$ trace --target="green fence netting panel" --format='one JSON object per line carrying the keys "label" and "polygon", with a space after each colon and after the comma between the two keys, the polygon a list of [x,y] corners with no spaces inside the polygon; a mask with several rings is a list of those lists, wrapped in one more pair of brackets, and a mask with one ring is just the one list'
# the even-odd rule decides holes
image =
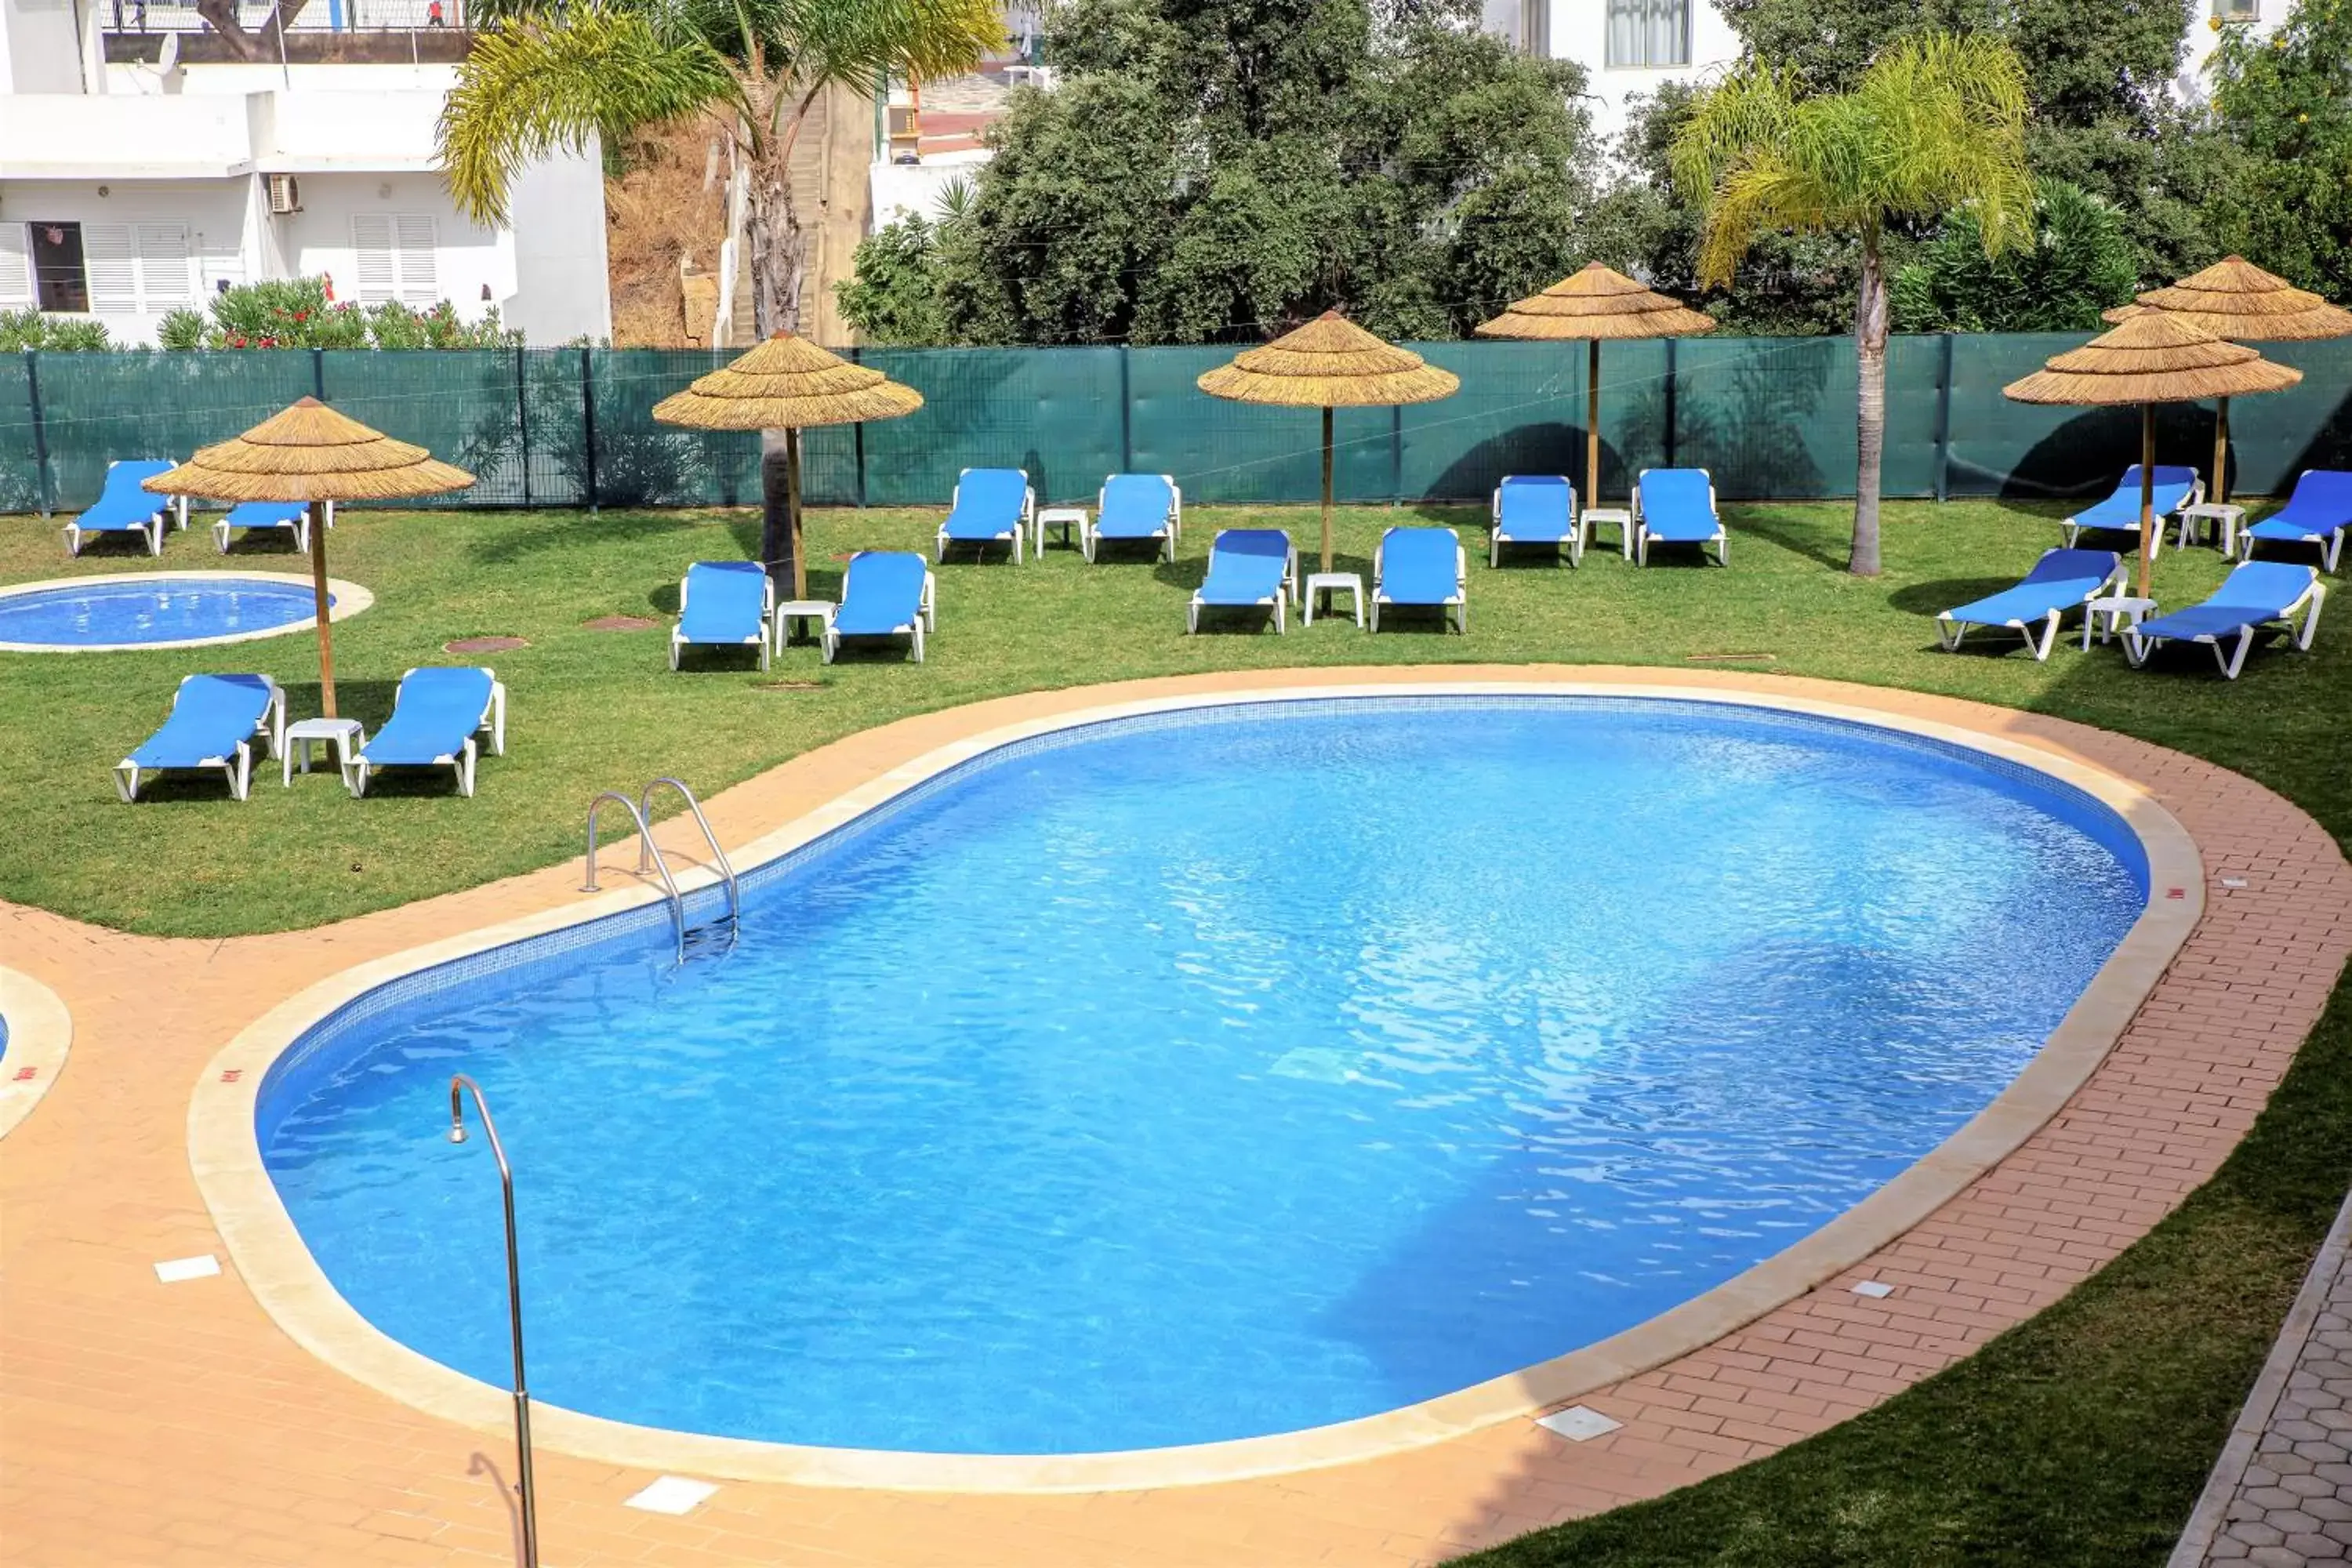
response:
{"label": "green fence netting panel", "polygon": [[1120,350],[1113,347],[1043,350],[866,350],[860,362],[923,394],[925,405],[908,416],[864,426],[865,500],[877,506],[945,505],[964,467],[1026,469],[1040,504],[1090,504],[1105,476],[1124,468]]}
{"label": "green fence netting panel", "polygon": [[52,506],[76,512],[97,498],[109,461],[128,458],[185,459],[196,447],[233,437],[317,388],[314,356],[304,351],[251,351],[205,354],[153,352],[43,353],[38,358],[42,430],[48,454]]}
{"label": "green fence netting panel", "polygon": [[[0,356],[0,510],[79,510],[97,495],[110,459],[185,457],[316,391],[352,416],[475,471],[473,489],[421,503],[470,506],[751,506],[760,502],[761,439],[754,433],[684,431],[653,422],[652,405],[732,356],[720,352],[576,349],[391,353],[51,353]],[[1106,473],[1170,472],[1193,504],[1312,503],[1320,492],[1318,412],[1232,403],[1201,394],[1195,378],[1235,352],[1223,347],[863,351],[857,358],[925,394],[925,407],[903,419],[803,432],[803,497],[813,505],[945,505],[964,466],[1024,467],[1045,503],[1090,503]],[[1727,500],[1850,497],[1853,480],[1855,363],[1847,339],[1694,339],[1605,344],[1601,374],[1602,504],[1621,503],[1639,468],[1670,464],[1708,468]],[[1987,496],[2057,500],[2104,493],[2138,453],[2137,411],[2038,407],[2009,402],[2000,389],[2083,339],[2078,334],[1899,337],[1890,342],[1882,489],[1887,496]],[[1586,356],[1581,343],[1469,342],[1413,345],[1464,381],[1455,396],[1425,405],[1339,410],[1335,423],[1335,491],[1342,501],[1483,500],[1506,473],[1559,472],[1582,479]],[[2232,405],[2234,490],[2279,493],[2306,467],[2352,468],[2352,342],[2270,345],[2266,353],[2307,373],[2299,387]],[[2159,459],[2206,467],[2211,451],[2212,405],[2178,405],[2158,410]]]}
{"label": "green fence netting panel", "polygon": [[0,514],[41,510],[46,503],[35,434],[32,395],[35,359],[31,354],[0,355]]}

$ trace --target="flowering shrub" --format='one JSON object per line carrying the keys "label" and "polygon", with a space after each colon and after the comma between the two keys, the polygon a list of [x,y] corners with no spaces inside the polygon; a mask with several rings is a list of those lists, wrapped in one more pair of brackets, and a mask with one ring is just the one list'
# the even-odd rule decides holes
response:
{"label": "flowering shrub", "polygon": [[494,308],[478,322],[464,321],[446,299],[420,311],[394,300],[366,306],[331,299],[324,278],[304,278],[248,284],[230,289],[211,300],[209,316],[191,309],[173,310],[158,323],[158,344],[166,350],[324,349],[473,349],[519,344],[521,334],[504,329]]}

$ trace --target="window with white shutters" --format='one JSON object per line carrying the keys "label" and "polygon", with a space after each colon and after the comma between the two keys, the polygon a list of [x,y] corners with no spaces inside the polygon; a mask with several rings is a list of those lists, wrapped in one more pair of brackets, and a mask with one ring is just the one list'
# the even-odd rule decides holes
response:
{"label": "window with white shutters", "polygon": [[0,309],[17,309],[31,305],[36,299],[30,256],[31,252],[27,226],[24,224],[0,222]]}
{"label": "window with white shutters", "polygon": [[82,225],[84,261],[88,282],[89,308],[94,313],[136,314],[140,310],[135,243],[132,228],[129,225],[89,224]]}
{"label": "window with white shutters", "polygon": [[412,306],[427,306],[440,300],[436,258],[436,236],[435,221],[429,215],[355,216],[353,232],[358,267],[358,297],[362,302],[374,303],[395,300]]}
{"label": "window with white shutters", "polygon": [[138,224],[135,232],[142,309],[152,314],[188,303],[193,296],[190,236],[186,224]]}

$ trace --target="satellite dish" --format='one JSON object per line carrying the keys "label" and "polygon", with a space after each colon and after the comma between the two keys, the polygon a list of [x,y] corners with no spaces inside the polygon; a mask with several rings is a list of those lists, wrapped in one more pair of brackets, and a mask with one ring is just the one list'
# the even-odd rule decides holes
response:
{"label": "satellite dish", "polygon": [[164,34],[159,55],[158,69],[167,75],[179,68],[180,43],[179,35],[175,30]]}

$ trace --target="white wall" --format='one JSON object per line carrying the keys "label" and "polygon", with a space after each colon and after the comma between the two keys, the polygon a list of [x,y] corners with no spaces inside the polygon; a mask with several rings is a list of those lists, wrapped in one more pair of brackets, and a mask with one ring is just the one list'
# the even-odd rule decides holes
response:
{"label": "white wall", "polygon": [[0,223],[72,222],[89,226],[102,225],[177,224],[188,228],[188,252],[184,280],[174,289],[159,278],[146,277],[147,308],[100,313],[116,342],[152,342],[156,321],[174,303],[201,307],[219,277],[235,283],[246,280],[247,243],[247,179],[207,181],[117,181],[105,183],[103,197],[99,184],[81,181],[0,181]]}
{"label": "white wall", "polygon": [[85,90],[95,54],[98,16],[93,7],[100,0],[0,0],[0,92],[79,93]]}
{"label": "white wall", "polygon": [[1606,65],[1607,0],[1549,0],[1549,41],[1551,58],[1577,60],[1587,68],[1595,130],[1605,138],[1613,138],[1625,128],[1627,99],[1637,93],[1651,93],[1663,82],[1697,79],[1737,60],[1741,47],[1737,35],[1710,0],[1691,0],[1689,65],[1677,68],[1612,68]]}
{"label": "white wall", "polygon": [[582,335],[599,341],[611,335],[610,291],[601,151],[593,143],[584,154],[554,158],[531,165],[517,178],[509,193],[514,288],[498,297],[505,324],[523,331],[530,343],[561,343]]}
{"label": "white wall", "polygon": [[490,303],[509,299],[517,292],[513,253],[509,238],[478,226],[457,211],[436,175],[415,174],[304,174],[298,176],[303,211],[274,220],[289,274],[303,276],[325,275],[331,279],[339,301],[362,299],[353,219],[359,216],[429,218],[435,230],[434,282],[436,297],[448,299],[463,319],[478,320]]}
{"label": "white wall", "polygon": [[992,154],[986,149],[973,151],[945,153],[911,165],[877,161],[869,171],[870,224],[875,228],[883,227],[905,216],[917,215],[934,221],[943,213],[942,192],[959,179],[968,184],[977,178],[978,169]]}

